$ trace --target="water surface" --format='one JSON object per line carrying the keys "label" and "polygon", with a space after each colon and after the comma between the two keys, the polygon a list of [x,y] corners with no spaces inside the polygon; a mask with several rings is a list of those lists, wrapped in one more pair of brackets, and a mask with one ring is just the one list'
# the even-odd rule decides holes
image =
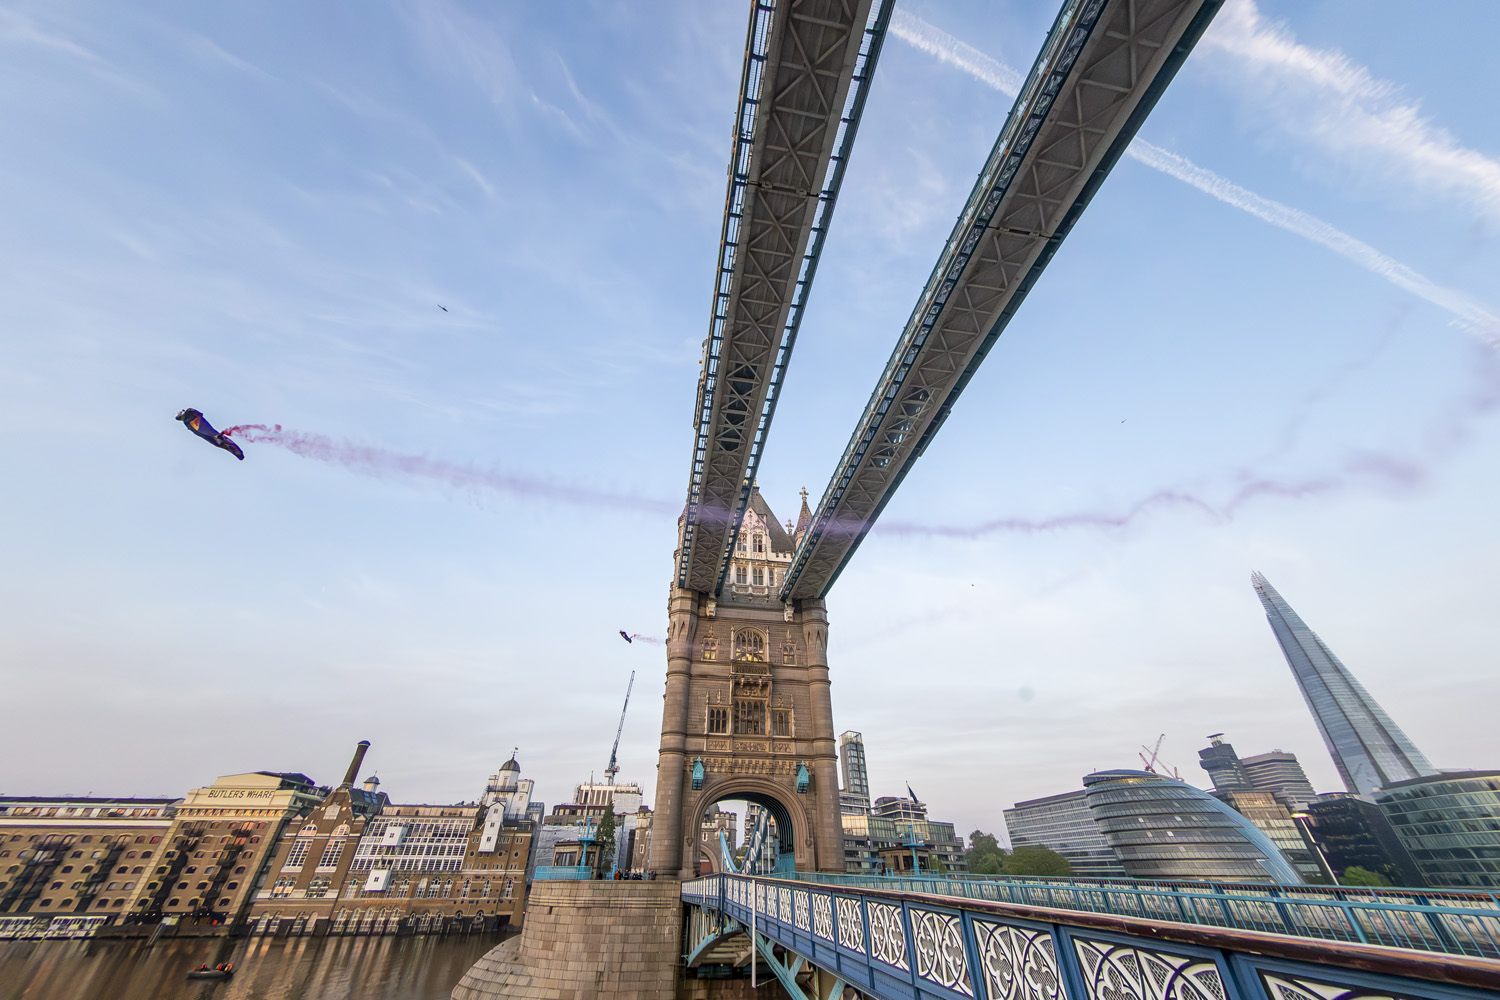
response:
{"label": "water surface", "polygon": [[[443,937],[372,936],[305,938],[182,939],[162,941],[149,947],[140,941],[0,941],[0,1000],[444,1000],[471,964],[503,939],[497,935],[474,934]],[[235,963],[236,975],[228,982],[188,981],[185,973],[203,963],[212,966],[225,961]]]}

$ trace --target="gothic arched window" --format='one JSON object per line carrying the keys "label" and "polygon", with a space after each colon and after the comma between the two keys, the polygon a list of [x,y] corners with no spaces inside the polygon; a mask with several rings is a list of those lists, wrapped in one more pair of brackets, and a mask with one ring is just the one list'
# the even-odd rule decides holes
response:
{"label": "gothic arched window", "polygon": [[795,665],[796,661],[796,648],[795,644],[792,640],[788,639],[781,644],[782,663],[786,665]]}
{"label": "gothic arched window", "polygon": [[704,642],[702,646],[702,658],[705,660],[715,660],[717,656],[718,648],[717,638],[709,637]]}
{"label": "gothic arched window", "polygon": [[753,629],[746,628],[735,631],[733,659],[761,662],[765,661],[765,639],[761,633]]}

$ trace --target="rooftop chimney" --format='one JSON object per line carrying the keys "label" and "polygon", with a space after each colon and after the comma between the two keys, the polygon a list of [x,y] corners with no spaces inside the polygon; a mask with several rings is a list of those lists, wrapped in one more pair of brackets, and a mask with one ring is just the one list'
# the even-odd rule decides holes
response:
{"label": "rooftop chimney", "polygon": [[363,740],[358,743],[352,760],[341,784],[342,787],[352,787],[365,755],[371,744],[368,740]]}

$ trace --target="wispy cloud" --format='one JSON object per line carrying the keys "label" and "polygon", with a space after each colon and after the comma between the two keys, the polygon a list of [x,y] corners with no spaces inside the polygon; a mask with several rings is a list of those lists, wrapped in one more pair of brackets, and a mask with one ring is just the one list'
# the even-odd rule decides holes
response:
{"label": "wispy cloud", "polygon": [[[1457,324],[1494,346],[1500,346],[1500,319],[1462,293],[1435,283],[1418,272],[1317,217],[1255,193],[1183,157],[1137,138],[1126,151],[1132,158],[1248,214],[1326,248],[1400,288],[1452,314]],[[1010,96],[1015,96],[1023,80],[1019,73],[915,16],[900,11],[892,19],[891,32],[920,50],[933,55]]]}
{"label": "wispy cloud", "polygon": [[1500,161],[1464,146],[1449,132],[1423,116],[1419,102],[1407,98],[1396,84],[1379,79],[1337,50],[1315,49],[1299,43],[1284,25],[1267,22],[1253,0],[1229,0],[1201,43],[1231,57],[1235,67],[1250,80],[1256,102],[1272,106],[1278,126],[1296,131],[1357,171],[1417,185],[1425,192],[1458,197],[1479,210],[1491,221],[1500,221]]}
{"label": "wispy cloud", "polygon": [[102,65],[107,62],[91,50],[65,37],[45,29],[32,19],[16,11],[0,9],[0,42],[7,43],[33,45],[58,51],[93,64]]}

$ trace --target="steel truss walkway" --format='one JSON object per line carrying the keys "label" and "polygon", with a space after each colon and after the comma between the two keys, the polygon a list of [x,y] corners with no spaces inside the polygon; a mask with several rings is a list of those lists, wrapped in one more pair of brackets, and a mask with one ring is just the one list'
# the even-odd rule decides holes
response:
{"label": "steel truss walkway", "polygon": [[736,124],[709,335],[705,343],[695,413],[696,432],[677,574],[677,586],[712,594],[719,592],[751,489],[868,92],[894,0],[754,0]]}
{"label": "steel truss walkway", "polygon": [[1500,988],[1500,961],[1210,925],[1027,906],[935,894],[720,874],[682,883],[682,899],[688,910],[685,964],[690,971],[711,962],[743,967],[751,948],[793,998],[843,1000],[853,995],[894,1000],[1446,1000],[1492,999]]}
{"label": "steel truss walkway", "polygon": [[824,597],[909,470],[947,418],[951,408],[1217,11],[1223,0],[1068,0],[1064,5],[877,384],[798,548],[780,594],[782,600]]}

